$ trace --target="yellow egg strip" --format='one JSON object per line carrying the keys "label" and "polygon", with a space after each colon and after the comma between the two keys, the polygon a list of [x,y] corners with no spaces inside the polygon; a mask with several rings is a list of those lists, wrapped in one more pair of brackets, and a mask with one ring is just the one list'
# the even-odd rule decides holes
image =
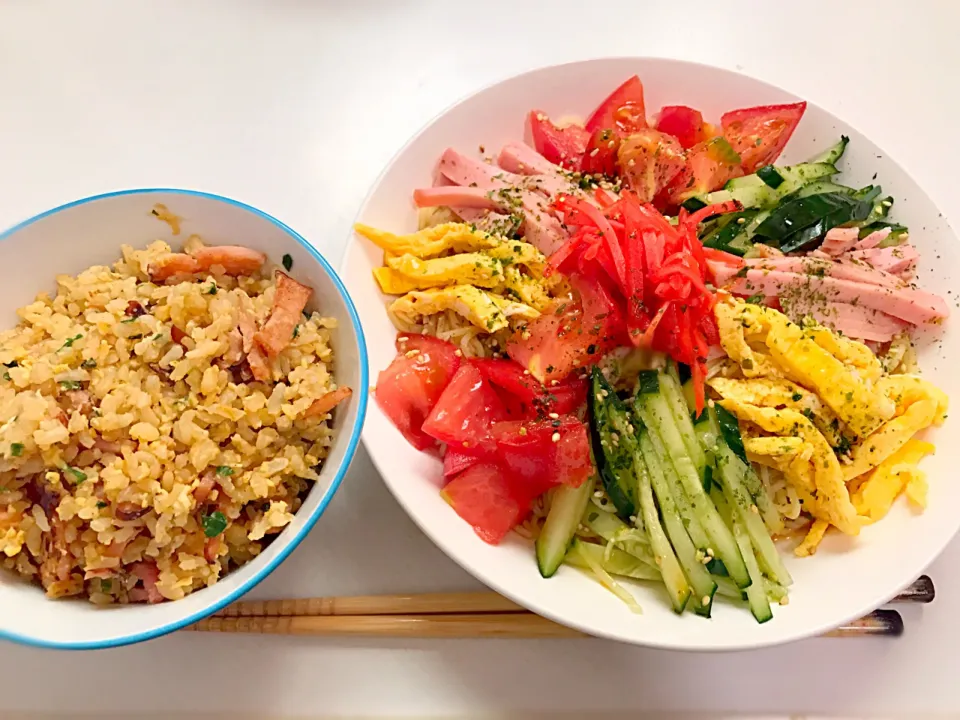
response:
{"label": "yellow egg strip", "polygon": [[502,238],[472,229],[470,225],[462,223],[446,223],[428,228],[408,235],[397,235],[358,222],[354,227],[355,231],[368,239],[385,251],[395,255],[410,254],[423,259],[435,257],[449,250],[456,252],[471,252],[495,247],[503,242]]}
{"label": "yellow egg strip", "polygon": [[[894,453],[880,463],[865,482],[858,488],[853,497],[854,504],[860,514],[875,522],[883,518],[889,511],[896,499],[912,481],[914,477],[922,477],[922,472],[915,466],[927,455],[933,453],[935,449],[932,444],[914,439],[911,439]],[[914,487],[914,494],[918,491],[920,487]],[[922,500],[925,502],[925,491]]]}
{"label": "yellow egg strip", "polygon": [[799,557],[806,557],[814,554],[822,541],[829,526],[829,523],[820,519],[816,519],[812,524],[807,534],[804,539],[794,550],[795,555]]}
{"label": "yellow egg strip", "polygon": [[877,466],[898,451],[919,431],[931,425],[937,416],[937,402],[931,398],[915,402],[907,408],[904,414],[888,422],[858,445],[854,447],[851,453],[852,462],[844,467],[844,478],[849,481]]}

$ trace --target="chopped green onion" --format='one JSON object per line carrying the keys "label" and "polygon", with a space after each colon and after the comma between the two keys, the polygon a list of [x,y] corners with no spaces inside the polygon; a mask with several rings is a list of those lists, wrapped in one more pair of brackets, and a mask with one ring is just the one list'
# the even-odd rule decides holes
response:
{"label": "chopped green onion", "polygon": [[217,293],[218,289],[216,283],[212,283],[210,288],[207,292],[206,294],[210,295],[214,295]]}
{"label": "chopped green onion", "polygon": [[21,456],[25,446],[21,443],[12,443],[10,447],[10,453],[12,457],[17,457]]}
{"label": "chopped green onion", "polygon": [[227,528],[227,520],[223,513],[219,511],[215,511],[209,515],[202,515],[202,525],[205,536],[211,538],[219,535]]}
{"label": "chopped green onion", "polygon": [[96,503],[96,507],[100,509],[104,508],[108,506],[108,503],[103,501],[99,501]]}
{"label": "chopped green onion", "polygon": [[74,336],[67,339],[61,347],[60,349],[70,348],[75,342],[83,337],[82,333]]}
{"label": "chopped green onion", "polygon": [[81,364],[81,368],[86,369],[92,369],[97,367],[97,362],[92,359],[85,359]]}
{"label": "chopped green onion", "polygon": [[122,325],[123,324],[128,324],[136,321],[138,317],[130,317],[120,321]]}
{"label": "chopped green onion", "polygon": [[226,477],[234,475],[234,470],[227,466],[218,466],[216,469],[216,474],[222,477]]}
{"label": "chopped green onion", "polygon": [[299,334],[299,324],[294,327],[292,338],[297,338]]}
{"label": "chopped green onion", "polygon": [[754,304],[762,304],[766,296],[762,293],[756,293],[756,294],[749,296],[746,300],[747,303]]}
{"label": "chopped green onion", "polygon": [[100,584],[101,592],[106,593],[110,592],[112,585],[112,581],[109,579],[101,579]]}
{"label": "chopped green onion", "polygon": [[65,380],[63,381],[59,381],[58,385],[59,384],[63,390],[78,390],[82,388],[81,382],[72,380]]}
{"label": "chopped green onion", "polygon": [[68,473],[73,477],[75,483],[79,485],[87,479],[87,475],[81,470],[77,468],[68,465],[64,466],[63,470]]}
{"label": "chopped green onion", "polygon": [[288,254],[284,254],[282,258],[282,265],[286,271],[290,271],[292,267],[293,263],[292,257]]}

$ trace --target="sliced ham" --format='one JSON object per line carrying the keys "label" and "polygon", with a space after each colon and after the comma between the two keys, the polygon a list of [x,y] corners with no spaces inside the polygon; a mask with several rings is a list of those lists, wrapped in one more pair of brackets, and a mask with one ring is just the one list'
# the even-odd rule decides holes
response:
{"label": "sliced ham", "polygon": [[715,277],[725,277],[727,282],[734,281],[726,288],[735,294],[749,295],[760,293],[764,295],[782,297],[789,294],[789,288],[796,288],[798,292],[812,294],[820,298],[822,302],[833,302],[848,303],[887,313],[909,323],[917,325],[947,317],[950,311],[943,299],[930,293],[908,287],[894,288],[870,284],[829,276],[807,275],[779,270],[748,269],[744,277],[731,277],[738,271],[723,267],[711,267]]}
{"label": "sliced ham", "polygon": [[863,306],[837,302],[806,302],[802,300],[785,303],[783,308],[787,315],[795,319],[810,316],[819,323],[842,333],[846,336],[866,341],[887,342],[909,327],[908,323],[886,314]]}
{"label": "sliced ham", "polygon": [[446,206],[460,208],[469,208],[483,210],[509,210],[509,204],[498,197],[488,189],[451,185],[418,189],[414,191],[414,203],[420,208]]}
{"label": "sliced ham", "polygon": [[558,166],[552,163],[534,149],[524,143],[512,142],[504,146],[498,156],[497,161],[500,167],[510,172],[522,175],[559,174],[563,170]]}
{"label": "sliced ham", "polygon": [[857,243],[854,248],[856,250],[864,250],[874,248],[876,247],[888,237],[891,232],[891,228],[883,228],[883,229],[875,231],[871,233]]}
{"label": "sliced ham", "polygon": [[448,148],[442,155],[438,168],[439,172],[456,185],[493,189],[516,187],[521,186],[522,176],[507,172],[496,166],[486,163],[481,160],[463,155],[452,148]]}
{"label": "sliced ham", "polygon": [[263,326],[254,336],[254,341],[268,357],[274,358],[292,342],[294,329],[301,319],[301,314],[313,292],[312,288],[297,282],[283,271],[276,271],[276,289],[270,314]]}
{"label": "sliced ham", "polygon": [[868,265],[877,270],[894,275],[897,275],[912,269],[915,265],[919,258],[919,253],[913,245],[906,244],[897,246],[882,248],[877,247],[864,250],[857,250],[849,253],[844,257],[856,262],[860,262]]}
{"label": "sliced ham", "polygon": [[853,248],[857,243],[859,239],[859,228],[832,228],[827,232],[824,240],[820,247],[820,251],[829,256],[836,257]]}
{"label": "sliced ham", "polygon": [[[803,276],[821,276],[828,275],[835,278],[892,288],[905,287],[905,282],[893,275],[871,267],[863,263],[838,262],[824,258],[782,256],[780,257],[747,259],[743,263],[753,269],[796,273]],[[718,278],[718,282],[725,283],[736,270],[734,267],[723,279]]]}

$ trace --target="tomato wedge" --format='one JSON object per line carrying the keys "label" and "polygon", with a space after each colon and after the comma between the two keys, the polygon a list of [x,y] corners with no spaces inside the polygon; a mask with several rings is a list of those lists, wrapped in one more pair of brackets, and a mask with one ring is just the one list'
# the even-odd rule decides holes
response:
{"label": "tomato wedge", "polygon": [[[488,359],[484,358],[471,361],[480,369],[482,375],[501,392],[498,393],[509,409],[514,402],[524,409],[515,419],[531,419],[551,413],[563,414],[576,410],[586,402],[587,380],[571,376],[558,385],[547,388],[537,380],[521,365],[513,360],[505,359]],[[517,413],[508,413],[512,417]]]}
{"label": "tomato wedge", "polygon": [[516,483],[510,479],[496,463],[482,462],[471,466],[455,477],[441,490],[441,495],[461,517],[471,525],[478,536],[488,543],[496,545],[517,525],[529,511],[531,498],[518,495],[515,490]]}
{"label": "tomato wedge", "polygon": [[460,367],[442,394],[422,427],[422,431],[433,438],[462,453],[482,456],[492,454],[494,447],[490,434],[490,424],[506,418],[506,412],[500,399],[475,366],[468,363]]}
{"label": "tomato wedge", "polygon": [[621,136],[611,128],[603,128],[597,130],[591,135],[582,159],[580,168],[583,173],[590,175],[601,175],[609,177],[616,176],[618,171],[618,151],[621,141]]}
{"label": "tomato wedge", "polygon": [[519,484],[516,492],[536,497],[560,483],[578,488],[591,472],[589,437],[585,425],[570,414],[554,420],[543,420],[534,422],[512,421],[497,423],[491,428],[501,464]]}
{"label": "tomato wedge", "polygon": [[678,205],[689,198],[722,188],[729,180],[744,174],[740,157],[725,138],[719,137],[698,144],[687,151],[686,167],[676,176],[666,189],[666,198],[669,204]]}
{"label": "tomato wedge", "polygon": [[622,134],[628,134],[636,130],[647,127],[645,112],[644,93],[642,83],[638,76],[634,75],[627,80],[609,95],[592,113],[585,124],[586,129],[592,133],[598,130],[609,129],[617,130]]}
{"label": "tomato wedge", "polygon": [[636,131],[623,140],[619,147],[618,158],[621,175],[629,186],[636,194],[641,202],[649,202],[684,169],[686,161],[683,149],[679,141],[670,135],[651,128]]}
{"label": "tomato wedge", "polygon": [[688,149],[708,139],[702,114],[695,109],[685,106],[666,106],[661,109],[657,123],[656,129],[676,138],[684,149]]}
{"label": "tomato wedge", "polygon": [[455,449],[448,448],[444,454],[443,459],[443,475],[446,480],[462,472],[481,461],[478,457],[461,452]]}
{"label": "tomato wedge", "polygon": [[420,451],[436,446],[435,440],[421,429],[423,424],[460,366],[461,360],[453,344],[428,336],[402,334],[398,335],[397,345],[400,352],[387,368],[378,375],[375,398],[381,409],[410,443]]}
{"label": "tomato wedge", "polygon": [[806,101],[790,104],[759,106],[731,111],[720,117],[723,134],[735,152],[740,155],[744,172],[748,174],[763,166],[771,164],[778,158],[800,121],[806,109]]}
{"label": "tomato wedge", "polygon": [[581,161],[592,133],[577,125],[569,125],[562,128],[552,123],[544,113],[535,110],[530,113],[529,117],[534,148],[549,161],[573,171],[580,170]]}

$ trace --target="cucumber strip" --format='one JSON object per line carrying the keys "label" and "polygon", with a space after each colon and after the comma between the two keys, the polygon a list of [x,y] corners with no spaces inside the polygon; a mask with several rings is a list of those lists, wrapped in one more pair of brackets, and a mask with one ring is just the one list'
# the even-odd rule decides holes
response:
{"label": "cucumber strip", "polygon": [[552,577],[562,563],[583,516],[596,482],[596,478],[592,476],[576,488],[564,485],[554,490],[549,510],[540,533],[536,541],[536,555],[539,569],[542,577],[547,578]]}
{"label": "cucumber strip", "polygon": [[749,537],[739,520],[726,502],[719,490],[715,489],[711,495],[714,502],[724,519],[730,524],[735,540],[744,560],[752,581],[751,585],[745,589],[748,606],[758,623],[763,623],[772,619],[772,612],[763,578],[755,555],[751,546]]}
{"label": "cucumber strip", "polygon": [[765,166],[756,171],[756,177],[769,187],[775,190],[785,182],[785,179],[775,167],[771,166]]}
{"label": "cucumber strip", "polygon": [[704,446],[710,448],[716,461],[719,445],[724,443],[732,452],[733,458],[728,461],[741,475],[744,485],[756,504],[766,526],[771,533],[779,534],[783,532],[784,526],[782,518],[767,490],[747,458],[743,446],[737,417],[718,404],[714,404],[705,415],[704,423],[695,427]]}
{"label": "cucumber strip", "polygon": [[654,497],[650,476],[642,462],[642,458],[637,453],[635,465],[643,471],[638,473],[639,487],[639,502],[647,534],[674,610],[678,614],[682,613],[689,599],[691,592],[690,586],[682,570],[672,547],[660,523]]}
{"label": "cucumber strip", "polygon": [[627,410],[611,385],[607,382],[599,368],[595,366],[592,371],[589,399],[590,417],[590,431],[594,456],[604,488],[618,513],[624,520],[637,515],[637,491],[636,480],[632,470],[633,433],[627,434],[623,432],[627,425]]}
{"label": "cucumber strip", "polygon": [[726,443],[718,446],[717,467],[722,483],[725,498],[734,508],[750,539],[756,554],[767,570],[767,574],[783,586],[789,586],[793,582],[767,529],[751,496],[742,480],[744,472],[735,466],[736,457]]}
{"label": "cucumber strip", "polygon": [[608,549],[601,545],[586,542],[575,537],[565,558],[564,563],[583,569],[591,569],[591,565],[587,561],[588,557],[610,574],[635,579],[662,582],[662,578],[659,571],[628,553],[616,548]]}
{"label": "cucumber strip", "polygon": [[583,524],[601,538],[656,569],[656,560],[650,548],[648,537],[640,530],[629,526],[612,513],[608,513],[593,507],[588,506],[582,516]]}
{"label": "cucumber strip", "polygon": [[710,538],[715,556],[723,562],[734,581],[742,588],[749,586],[751,580],[730,530],[723,522],[703,488],[702,481],[693,463],[687,454],[666,402],[660,395],[637,395],[635,401],[635,407],[650,431],[650,438],[656,448],[659,442],[671,461],[692,504],[697,518]]}
{"label": "cucumber strip", "polygon": [[637,464],[645,464],[659,506],[664,527],[681,566],[694,592],[693,600],[695,612],[705,617],[710,617],[713,598],[717,587],[705,566],[698,558],[703,557],[702,550],[699,554],[686,527],[688,519],[694,521],[691,508],[688,515],[682,514],[675,501],[676,497],[685,495],[679,484],[672,487],[668,482],[659,458],[649,438],[649,430],[641,430],[639,441],[639,451],[642,457]]}
{"label": "cucumber strip", "polygon": [[[745,593],[732,582],[729,578],[714,576],[714,580],[717,584],[717,595],[729,599],[739,601],[745,600]],[[779,603],[782,599],[788,595],[787,590],[780,585],[764,577],[764,585],[767,596],[771,603]]]}
{"label": "cucumber strip", "polygon": [[704,551],[712,545],[704,529],[697,519],[688,495],[683,489],[674,467],[668,458],[662,458],[658,457],[663,473],[669,487],[674,489],[674,498],[678,510],[690,537],[697,549]]}
{"label": "cucumber strip", "polygon": [[777,202],[777,193],[762,182],[758,184],[743,185],[733,189],[725,189],[709,193],[703,198],[708,205],[734,200],[740,202],[744,209],[749,209],[769,206]]}
{"label": "cucumber strip", "polygon": [[827,163],[835,165],[843,155],[849,141],[849,137],[842,135],[838,143],[810,159],[808,163]]}
{"label": "cucumber strip", "polygon": [[[705,454],[696,436],[692,419],[684,399],[678,373],[675,368],[673,373],[668,372],[660,378],[661,394],[667,401],[677,427],[680,432],[684,445],[700,474],[701,480],[703,480],[707,462]],[[669,363],[668,368],[674,365]]]}

